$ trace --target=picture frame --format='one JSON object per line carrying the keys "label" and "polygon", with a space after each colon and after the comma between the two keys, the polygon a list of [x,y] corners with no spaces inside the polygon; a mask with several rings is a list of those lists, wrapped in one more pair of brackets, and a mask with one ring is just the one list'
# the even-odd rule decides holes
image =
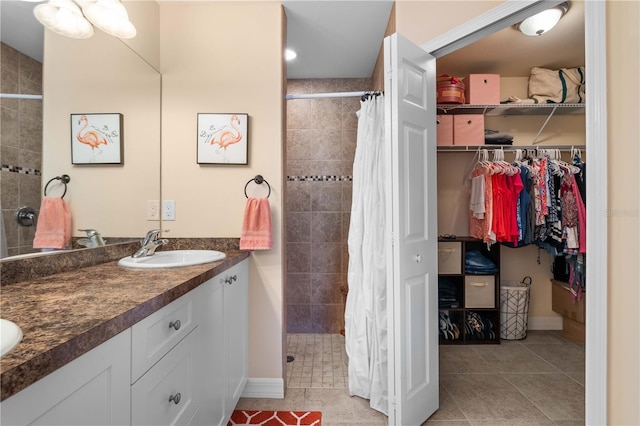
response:
{"label": "picture frame", "polygon": [[123,135],[123,115],[119,113],[77,113],[71,115],[71,149],[72,165],[89,165],[124,164]]}
{"label": "picture frame", "polygon": [[197,113],[197,164],[242,165],[248,165],[248,126],[249,116],[245,113]]}

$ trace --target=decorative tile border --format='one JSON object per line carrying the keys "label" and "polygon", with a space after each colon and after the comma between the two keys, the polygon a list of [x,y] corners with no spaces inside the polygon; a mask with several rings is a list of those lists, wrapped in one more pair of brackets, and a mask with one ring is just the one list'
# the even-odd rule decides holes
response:
{"label": "decorative tile border", "polygon": [[326,182],[347,181],[352,181],[354,177],[347,175],[308,175],[298,176],[292,175],[294,176],[287,176],[287,181],[311,181],[318,182],[322,181]]}
{"label": "decorative tile border", "polygon": [[23,174],[40,176],[41,175],[41,171],[37,169],[24,168],[20,166],[7,165],[3,164],[1,166],[1,171],[5,171],[7,172]]}

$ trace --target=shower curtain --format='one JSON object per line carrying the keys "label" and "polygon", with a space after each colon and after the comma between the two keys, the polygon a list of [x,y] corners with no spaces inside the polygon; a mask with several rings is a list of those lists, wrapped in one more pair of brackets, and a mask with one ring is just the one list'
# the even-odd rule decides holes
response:
{"label": "shower curtain", "polygon": [[345,311],[345,348],[349,359],[348,370],[349,393],[370,400],[370,407],[388,415],[387,326],[386,251],[384,238],[385,224],[385,200],[384,99],[382,94],[362,101],[358,117],[357,140],[353,171],[352,205],[348,241],[349,258],[348,275],[348,293]]}

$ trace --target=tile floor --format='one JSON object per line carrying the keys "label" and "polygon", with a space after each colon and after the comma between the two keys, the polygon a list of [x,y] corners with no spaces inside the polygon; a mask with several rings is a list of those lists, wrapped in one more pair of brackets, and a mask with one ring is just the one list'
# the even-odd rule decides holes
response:
{"label": "tile floor", "polygon": [[[526,339],[521,341],[504,341],[498,345],[440,346],[440,408],[424,425],[467,426],[513,425],[518,426],[584,425],[584,345],[564,339],[558,331],[529,331]],[[241,398],[237,409],[317,410],[323,412],[323,426],[347,425],[351,426],[387,425],[387,417],[369,408],[367,400],[347,395],[347,370],[344,352],[344,337],[340,335],[316,334],[288,334],[289,355],[294,355],[295,360],[287,365],[287,387],[285,399],[261,399]]]}

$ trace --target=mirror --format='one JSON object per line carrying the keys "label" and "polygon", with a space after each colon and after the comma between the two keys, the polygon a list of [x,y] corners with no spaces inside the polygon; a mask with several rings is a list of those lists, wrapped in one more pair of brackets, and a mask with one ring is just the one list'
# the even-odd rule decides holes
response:
{"label": "mirror", "polygon": [[[150,229],[159,227],[160,220],[147,220],[147,200],[160,200],[160,106],[161,76],[157,68],[157,32],[147,31],[149,23],[143,28],[138,28],[138,37],[126,42],[97,30],[91,38],[83,40],[65,38],[49,31],[45,31],[42,87],[43,101],[1,98],[3,120],[1,198],[4,230],[1,237],[6,238],[9,256],[35,251],[31,248],[35,227],[20,227],[15,217],[17,207],[28,204],[38,211],[45,186],[53,178],[66,174],[70,176],[65,197],[71,211],[74,241],[86,234],[78,229],[97,229],[107,244],[141,238]],[[71,164],[71,114],[121,114],[122,164]],[[131,21],[136,22],[136,16],[151,22],[158,9],[156,2],[126,2]],[[58,179],[47,187],[47,196],[61,196],[65,190]],[[5,72],[5,50],[3,45],[3,93],[16,93],[4,84],[11,72]],[[25,120],[25,113],[32,113],[28,128],[12,125],[10,120]],[[5,38],[5,19],[10,19],[9,8],[2,4],[3,43]],[[28,57],[16,52],[15,57],[34,68],[37,64]],[[23,26],[18,28],[27,37],[29,29]],[[33,7],[33,3],[7,2],[26,4]],[[41,113],[42,122],[36,122]],[[39,168],[40,176],[33,174]],[[15,128],[16,132],[4,131]],[[17,68],[12,74],[18,76]]]}

